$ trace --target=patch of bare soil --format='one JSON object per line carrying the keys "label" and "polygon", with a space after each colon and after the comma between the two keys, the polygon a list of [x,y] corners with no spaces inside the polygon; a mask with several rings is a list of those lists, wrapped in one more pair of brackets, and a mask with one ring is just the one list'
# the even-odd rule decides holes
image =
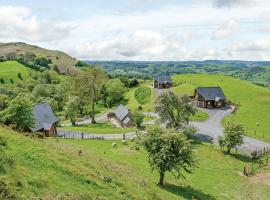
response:
{"label": "patch of bare soil", "polygon": [[255,184],[258,183],[263,183],[269,186],[270,186],[270,172],[268,173],[259,173],[254,175],[250,177],[249,178],[250,182]]}

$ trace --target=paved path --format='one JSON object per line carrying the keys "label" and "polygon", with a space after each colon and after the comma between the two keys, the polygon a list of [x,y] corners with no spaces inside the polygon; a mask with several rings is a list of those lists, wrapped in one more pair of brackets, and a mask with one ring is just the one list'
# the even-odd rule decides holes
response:
{"label": "paved path", "polygon": [[[219,142],[218,141],[218,137],[223,135],[224,130],[221,123],[224,117],[232,113],[233,108],[229,108],[225,109],[210,109],[212,110],[207,109],[203,109],[203,111],[208,113],[209,117],[208,121],[202,122],[192,122],[191,125],[193,125],[198,129],[198,133],[195,136],[202,140],[207,141],[212,141],[215,143]],[[250,154],[252,151],[261,150],[265,147],[270,147],[270,143],[268,143],[255,139],[245,136],[244,137],[244,144],[238,147],[237,147],[241,152]]]}

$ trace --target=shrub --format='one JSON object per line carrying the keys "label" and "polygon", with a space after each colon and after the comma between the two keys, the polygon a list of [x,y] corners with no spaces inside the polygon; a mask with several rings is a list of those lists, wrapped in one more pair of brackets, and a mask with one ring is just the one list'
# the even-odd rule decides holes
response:
{"label": "shrub", "polygon": [[151,89],[145,86],[140,86],[140,87],[136,89],[134,95],[137,102],[142,105],[149,103],[151,100]]}
{"label": "shrub", "polygon": [[34,138],[44,139],[45,137],[44,133],[40,132],[35,132],[37,133],[33,133],[32,136]]}
{"label": "shrub", "polygon": [[143,122],[144,118],[144,114],[140,111],[137,111],[133,113],[132,115],[132,119],[133,123],[137,126],[135,127],[141,127],[141,125]]}
{"label": "shrub", "polygon": [[7,146],[7,142],[5,138],[2,136],[0,136],[0,146]]}

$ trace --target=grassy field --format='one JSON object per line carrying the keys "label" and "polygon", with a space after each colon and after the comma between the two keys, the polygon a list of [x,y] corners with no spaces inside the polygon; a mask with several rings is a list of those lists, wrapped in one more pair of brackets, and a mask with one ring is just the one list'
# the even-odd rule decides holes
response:
{"label": "grassy field", "polygon": [[[126,92],[125,98],[127,102],[127,104],[126,106],[133,111],[135,111],[140,106],[142,107],[144,112],[148,112],[153,111],[154,101],[155,103],[156,94],[155,90],[152,88],[148,88],[151,89],[151,93],[150,102],[143,104],[143,105],[138,102],[135,97],[135,91],[140,87],[138,87],[130,89],[127,93]],[[148,86],[148,83],[146,83],[142,86]]]}
{"label": "grassy field", "polygon": [[[240,175],[244,165],[250,162],[244,157],[238,156],[236,157],[225,155],[218,150],[215,146],[203,143],[197,143],[195,148],[199,167],[194,169],[194,173],[190,175],[185,175],[187,179],[175,180],[172,175],[166,174],[165,179],[166,183],[165,187],[158,187],[156,184],[158,180],[158,176],[156,172],[152,172],[147,161],[147,156],[144,150],[131,150],[132,143],[131,142],[126,146],[117,141],[117,148],[112,148],[112,141],[73,140],[55,139],[54,138],[42,140],[29,138],[0,127],[0,135],[7,139],[8,145],[5,149],[6,153],[15,160],[15,167],[0,176],[0,181],[8,184],[7,188],[9,192],[14,194],[22,199],[40,198],[45,199],[81,199],[85,200],[94,199],[112,199],[122,200],[134,199],[146,200],[153,199],[168,200],[190,199],[215,200],[229,200],[233,199],[244,200],[265,200],[269,199],[270,191],[270,186],[261,182],[261,179],[255,182],[252,178],[247,178]],[[83,151],[80,157],[78,151]],[[269,174],[269,170],[264,172]]]}
{"label": "grassy field", "polygon": [[69,126],[60,128],[60,130],[65,130],[79,132],[87,133],[104,134],[119,134],[136,131],[138,129],[134,128],[118,128],[114,127],[109,123],[98,123],[96,124],[89,124],[85,125]]}
{"label": "grassy field", "polygon": [[[173,77],[173,82],[179,85],[171,89],[177,93],[184,93],[189,95],[193,95],[195,87],[200,86],[219,86],[223,89],[225,94],[229,100],[235,103],[240,103],[240,106],[236,113],[227,117],[224,121],[224,125],[227,121],[231,121],[243,123],[248,129],[248,134],[249,136],[265,140],[270,142],[270,125],[269,121],[270,117],[270,90],[266,88],[260,87],[245,81],[235,79],[231,77],[220,75],[178,75]],[[258,122],[259,126],[255,126]]]}
{"label": "grassy field", "polygon": [[27,68],[21,64],[15,61],[9,61],[5,62],[0,62],[0,78],[3,78],[5,82],[6,83],[10,84],[11,83],[10,79],[13,79],[14,83],[15,83],[20,80],[18,76],[18,73],[20,73],[23,79],[23,80],[27,80],[29,77],[30,69]]}

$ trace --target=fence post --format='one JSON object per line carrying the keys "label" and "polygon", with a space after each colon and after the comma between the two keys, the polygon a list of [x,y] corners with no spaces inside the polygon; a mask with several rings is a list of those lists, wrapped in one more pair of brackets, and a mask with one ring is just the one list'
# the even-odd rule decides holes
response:
{"label": "fence post", "polygon": [[64,132],[64,134],[64,140],[66,137]]}
{"label": "fence post", "polygon": [[73,134],[73,140],[74,138],[74,132]]}
{"label": "fence post", "polygon": [[84,139],[84,133],[81,133],[81,138]]}
{"label": "fence post", "polygon": [[125,132],[123,135],[123,139],[124,141],[126,137],[125,136]]}

